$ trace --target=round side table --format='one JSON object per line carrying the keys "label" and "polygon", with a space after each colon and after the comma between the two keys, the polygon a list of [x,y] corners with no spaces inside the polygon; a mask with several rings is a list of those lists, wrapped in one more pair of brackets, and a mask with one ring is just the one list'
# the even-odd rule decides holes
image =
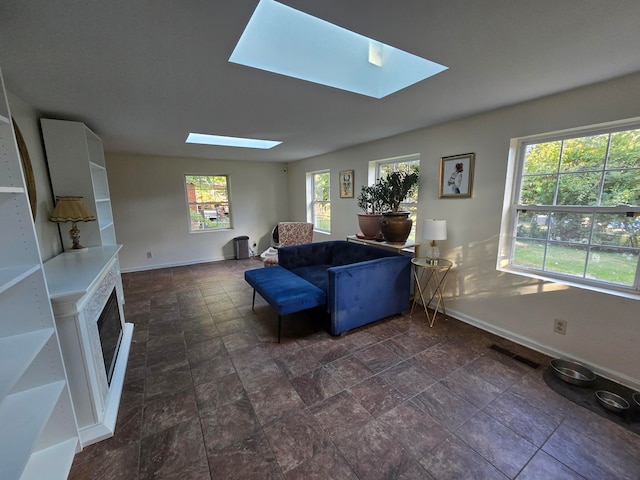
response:
{"label": "round side table", "polygon": [[[424,258],[413,258],[411,262],[413,266],[413,270],[416,290],[419,294],[430,328],[434,324],[438,310],[441,306],[444,317],[446,317],[446,312],[443,297],[443,292],[446,286],[448,274],[452,267],[452,262],[448,260],[439,258],[435,260]],[[433,316],[430,315],[427,307],[436,296],[437,298]],[[431,284],[432,292],[429,302],[425,301],[425,292]],[[412,316],[417,300],[417,296],[414,292],[414,296],[411,311]],[[427,277],[425,282],[424,276]]]}

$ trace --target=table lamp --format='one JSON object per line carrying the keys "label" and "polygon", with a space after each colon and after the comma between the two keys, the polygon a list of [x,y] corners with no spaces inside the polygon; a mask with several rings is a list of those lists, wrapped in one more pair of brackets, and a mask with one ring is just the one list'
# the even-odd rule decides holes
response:
{"label": "table lamp", "polygon": [[50,221],[59,223],[72,222],[72,226],[69,232],[72,242],[72,246],[70,250],[76,252],[86,250],[86,247],[82,247],[79,242],[80,236],[80,232],[77,227],[76,222],[82,221],[86,222],[91,221],[95,221],[96,217],[88,210],[83,201],[83,197],[71,196],[61,196],[56,198],[56,205],[50,217]]}
{"label": "table lamp", "polygon": [[422,235],[423,239],[432,241],[426,249],[426,254],[427,262],[433,265],[437,265],[440,253],[436,240],[444,240],[447,238],[446,225],[446,220],[430,219],[426,219],[423,223],[423,230]]}

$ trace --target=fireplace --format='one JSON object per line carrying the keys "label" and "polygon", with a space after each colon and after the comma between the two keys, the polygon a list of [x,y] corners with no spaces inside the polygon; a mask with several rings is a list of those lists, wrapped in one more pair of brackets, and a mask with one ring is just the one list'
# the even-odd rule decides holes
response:
{"label": "fireplace", "polygon": [[122,333],[122,328],[120,315],[116,293],[116,289],[114,288],[106,303],[104,308],[99,317],[97,323],[108,385],[110,385],[115,366]]}
{"label": "fireplace", "polygon": [[127,361],[133,333],[133,324],[124,322],[123,304],[124,300],[117,255],[120,246],[106,247],[90,247],[87,251],[79,253],[64,253],[44,263],[44,267],[68,380],[82,447],[113,436],[125,375]]}

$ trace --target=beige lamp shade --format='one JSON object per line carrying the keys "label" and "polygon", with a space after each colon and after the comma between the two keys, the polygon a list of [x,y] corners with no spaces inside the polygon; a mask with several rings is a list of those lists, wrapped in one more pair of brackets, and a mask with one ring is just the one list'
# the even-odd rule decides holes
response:
{"label": "beige lamp shade", "polygon": [[447,237],[446,220],[432,219],[426,219],[423,223],[423,230],[422,235],[423,239],[432,241],[426,249],[426,258],[433,264],[437,264],[438,258],[440,254],[437,244],[437,240],[445,240]]}
{"label": "beige lamp shade", "polygon": [[97,219],[89,209],[86,206],[83,201],[83,197],[71,196],[63,196],[57,197],[57,201],[54,209],[50,217],[50,221],[55,222],[65,222],[94,221]]}
{"label": "beige lamp shade", "polygon": [[426,219],[423,223],[423,239],[428,240],[445,240],[447,237],[446,220],[430,219]]}
{"label": "beige lamp shade", "polygon": [[66,251],[74,251],[76,252],[86,250],[86,248],[80,245],[80,232],[75,222],[84,222],[95,221],[96,217],[88,210],[83,201],[83,197],[71,196],[62,196],[57,198],[57,203],[50,217],[50,221],[59,223],[72,222],[72,226],[69,232],[70,237],[72,241],[72,245],[71,249]]}

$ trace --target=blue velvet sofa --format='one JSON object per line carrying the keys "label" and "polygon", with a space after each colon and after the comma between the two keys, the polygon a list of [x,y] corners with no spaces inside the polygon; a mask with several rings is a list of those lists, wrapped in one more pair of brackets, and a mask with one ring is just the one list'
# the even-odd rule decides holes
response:
{"label": "blue velvet sofa", "polygon": [[323,316],[328,330],[332,335],[338,335],[344,332],[386,317],[408,310],[409,306],[411,275],[410,257],[388,250],[345,241],[328,241],[280,248],[278,252],[279,265],[311,283],[326,293],[326,307],[318,307],[324,310]]}

